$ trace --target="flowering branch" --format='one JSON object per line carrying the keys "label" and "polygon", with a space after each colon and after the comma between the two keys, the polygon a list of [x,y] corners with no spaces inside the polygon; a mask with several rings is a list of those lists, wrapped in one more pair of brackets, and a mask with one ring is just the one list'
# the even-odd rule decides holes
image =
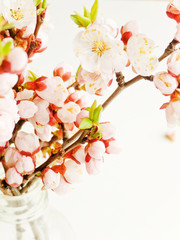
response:
{"label": "flowering branch", "polygon": [[[139,31],[137,23],[133,20],[122,26],[120,34],[115,23],[104,19],[96,20],[98,12],[98,0],[95,1],[90,11],[84,7],[84,16],[76,12],[71,17],[75,24],[84,29],[77,36],[74,41],[74,50],[80,62],[76,75],[72,76],[72,67],[62,61],[53,71],[53,77],[38,76],[30,70],[27,75],[24,71],[29,59],[35,54],[44,51],[47,46],[47,31],[45,31],[45,25],[41,28],[42,32],[38,32],[44,21],[47,5],[46,0],[38,0],[32,1],[28,0],[29,7],[27,12],[25,1],[17,1],[17,6],[8,12],[3,14],[7,19],[0,17],[0,119],[1,124],[0,129],[0,155],[5,171],[5,180],[1,182],[0,188],[7,188],[2,191],[7,194],[18,195],[27,191],[32,184],[40,177],[46,189],[55,189],[59,184],[62,175],[65,183],[73,183],[76,172],[81,172],[81,163],[85,164],[86,169],[89,174],[95,173],[103,161],[103,154],[117,153],[119,148],[115,139],[115,130],[110,122],[99,122],[101,112],[125,89],[143,79],[154,82],[155,86],[165,95],[170,97],[170,102],[165,104],[160,108],[166,108],[167,120],[175,125],[180,119],[178,107],[180,103],[179,77],[180,73],[180,50],[175,51],[177,45],[180,41],[180,26],[173,40],[158,59],[153,53],[156,44]],[[116,73],[116,79],[118,86],[102,105],[97,106],[96,99],[90,108],[88,107],[84,96],[79,96],[79,91],[83,90],[94,95],[103,95],[113,82],[114,72]],[[152,75],[157,68],[159,62],[171,54],[168,60],[168,72],[162,72]],[[122,73],[123,69],[130,65],[137,76],[126,82]],[[30,133],[20,130],[25,122],[29,122],[35,130]],[[45,162],[39,166],[38,159],[41,155]],[[2,0],[5,10],[9,6],[6,0]],[[64,83],[73,78],[74,82],[68,85]],[[170,12],[169,17],[175,16],[175,20],[179,19]],[[7,24],[9,21],[13,23],[13,27]],[[75,129],[79,129],[73,136],[72,134]],[[72,137],[67,138],[70,132]],[[121,35],[121,40],[117,35]],[[172,10],[171,6],[168,11]]]}

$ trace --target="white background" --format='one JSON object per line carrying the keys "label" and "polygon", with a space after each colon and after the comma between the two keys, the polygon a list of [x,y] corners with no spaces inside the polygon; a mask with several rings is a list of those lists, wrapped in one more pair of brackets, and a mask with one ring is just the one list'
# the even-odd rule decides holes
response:
{"label": "white background", "polygon": [[[177,133],[175,143],[171,142],[164,137],[167,128],[164,111],[158,108],[169,99],[162,96],[152,83],[142,80],[122,93],[103,114],[102,121],[109,120],[117,126],[117,137],[123,150],[121,154],[117,156],[110,156],[106,157],[103,172],[97,176],[90,176],[81,184],[76,187],[77,188],[68,195],[63,197],[56,196],[53,192],[50,196],[51,203],[65,215],[70,223],[76,234],[78,240],[97,240],[101,239],[106,240],[112,239],[125,240],[180,240],[180,153],[179,148],[180,138]],[[159,48],[157,52],[161,54],[163,50],[172,39],[176,29],[176,23],[165,16],[167,2],[129,1],[100,1],[100,11],[107,17],[113,18],[120,26],[130,20],[135,19],[139,21],[141,25],[141,31],[154,40]],[[74,10],[81,11],[83,6],[91,7],[93,1],[85,0],[53,0],[51,4],[51,20],[55,28],[50,35],[49,46],[48,50],[37,59],[34,64],[34,68],[43,73],[51,75],[53,67],[62,59],[66,60],[76,68],[79,64],[73,53],[73,39],[79,30],[71,20],[69,16]],[[128,73],[125,80],[129,80],[134,75]],[[166,69],[166,60],[160,65]]]}

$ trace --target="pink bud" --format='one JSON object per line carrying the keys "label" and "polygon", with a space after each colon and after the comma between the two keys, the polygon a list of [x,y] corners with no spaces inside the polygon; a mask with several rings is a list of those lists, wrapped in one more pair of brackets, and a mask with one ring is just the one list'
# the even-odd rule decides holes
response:
{"label": "pink bud", "polygon": [[53,190],[58,187],[60,180],[60,175],[61,174],[57,173],[48,167],[47,168],[46,167],[42,173],[42,179],[44,186],[45,189],[51,189]]}
{"label": "pink bud", "polygon": [[119,142],[115,140],[111,140],[113,141],[109,141],[109,143],[107,147],[106,148],[106,153],[111,154],[119,154],[121,151],[121,147],[119,146]]}
{"label": "pink bud", "polygon": [[22,175],[19,174],[14,167],[10,168],[6,171],[5,177],[5,181],[12,187],[19,187],[21,184],[23,180],[23,179]]}
{"label": "pink bud", "polygon": [[77,114],[80,112],[80,108],[79,105],[73,102],[68,102],[70,103],[65,104],[62,108],[58,110],[57,115],[59,119],[61,119],[62,122],[67,123],[71,123],[75,121],[76,119]]}
{"label": "pink bud", "polygon": [[26,119],[33,117],[35,113],[36,113],[38,109],[36,105],[31,101],[25,100],[21,101],[20,101],[19,105],[18,103],[19,114],[21,118]]}
{"label": "pink bud", "polygon": [[168,64],[168,71],[171,75],[175,76],[179,76],[180,74],[180,50],[177,50],[173,52],[168,59],[167,66]]}
{"label": "pink bud", "polygon": [[129,39],[132,35],[140,33],[139,32],[139,26],[138,22],[134,20],[135,21],[130,21],[125,24],[121,29],[122,38],[121,39],[124,43],[126,45]]}
{"label": "pink bud", "polygon": [[62,78],[64,82],[65,81],[66,81],[70,79],[71,77],[72,67],[68,64],[64,62],[60,62],[62,63],[58,64],[54,70],[54,76],[58,76]]}
{"label": "pink bud", "polygon": [[102,131],[102,138],[105,140],[107,140],[114,137],[116,132],[116,128],[109,122],[104,122],[106,123],[101,123]]}
{"label": "pink bud", "polygon": [[105,146],[103,142],[101,141],[97,141],[93,142],[89,144],[88,143],[87,150],[88,154],[93,158],[97,159],[101,159],[103,155],[105,152]]}
{"label": "pink bud", "polygon": [[78,114],[76,117],[76,122],[75,123],[76,127],[79,127],[80,124],[84,118],[88,118],[89,116],[89,112],[85,110],[83,110],[79,113]]}
{"label": "pink bud", "polygon": [[77,161],[81,163],[85,163],[85,157],[86,153],[85,155],[85,149],[84,145],[80,145],[80,148],[79,146],[75,149],[73,149],[72,154],[72,155]]}
{"label": "pink bud", "polygon": [[4,95],[16,84],[18,80],[18,76],[16,74],[2,73],[4,74],[0,74],[0,96],[3,95]]}
{"label": "pink bud", "polygon": [[34,172],[35,168],[35,164],[32,158],[30,157],[22,156],[16,163],[15,167],[17,171],[18,172],[23,175],[26,174],[30,174]]}
{"label": "pink bud", "polygon": [[167,122],[169,127],[174,127],[180,124],[180,100],[173,100],[175,101],[171,101],[166,108],[166,116]]}
{"label": "pink bud", "polygon": [[57,188],[55,188],[54,192],[55,192],[59,195],[63,195],[69,193],[73,188],[72,189],[72,184],[68,183],[62,178],[61,178],[60,182]]}
{"label": "pink bud", "polygon": [[38,137],[35,134],[31,133],[30,134],[22,131],[20,132],[18,132],[18,133],[15,140],[15,144],[19,151],[24,155],[32,155],[36,153],[40,150],[40,145]]}
{"label": "pink bud", "polygon": [[173,93],[178,86],[178,81],[173,77],[169,74],[165,72],[160,72],[156,74],[153,79],[154,83],[157,89],[158,88],[161,92],[161,93],[165,95],[169,95]]}
{"label": "pink bud", "polygon": [[28,61],[27,53],[21,48],[20,47],[16,47],[12,49],[10,53],[9,53],[7,57],[7,61],[10,62],[11,66],[11,72],[20,74],[24,69]]}
{"label": "pink bud", "polygon": [[88,173],[88,174],[95,175],[99,173],[100,173],[101,170],[103,165],[103,159],[96,159],[92,158],[91,161],[87,162],[89,163],[86,162],[86,169]]}
{"label": "pink bud", "polygon": [[21,154],[14,148],[10,147],[6,150],[4,158],[4,162],[3,162],[4,164],[7,168],[14,167],[16,163],[21,157]]}
{"label": "pink bud", "polygon": [[84,168],[83,164],[77,164],[75,161],[71,160],[67,160],[65,163],[66,170],[64,176],[66,180],[70,183],[76,183],[81,182],[84,177]]}

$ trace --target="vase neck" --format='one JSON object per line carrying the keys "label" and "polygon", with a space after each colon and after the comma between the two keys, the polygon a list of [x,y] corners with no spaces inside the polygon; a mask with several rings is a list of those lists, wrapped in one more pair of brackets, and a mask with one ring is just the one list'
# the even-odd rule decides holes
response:
{"label": "vase neck", "polygon": [[39,183],[37,183],[34,187],[29,193],[21,195],[22,196],[9,196],[1,195],[0,198],[0,221],[7,222],[16,223],[20,223],[24,221],[24,220],[28,221],[32,221],[42,215],[46,208],[48,202],[47,191],[42,191]]}

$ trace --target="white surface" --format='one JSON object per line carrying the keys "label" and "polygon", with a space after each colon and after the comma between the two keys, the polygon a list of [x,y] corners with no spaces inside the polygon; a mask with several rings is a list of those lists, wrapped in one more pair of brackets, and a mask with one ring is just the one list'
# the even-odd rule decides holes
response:
{"label": "white surface", "polygon": [[[107,240],[111,239],[126,240],[180,240],[180,234],[179,226],[180,222],[180,166],[179,147],[180,137],[173,143],[168,141],[164,136],[166,132],[166,124],[164,111],[158,109],[168,98],[163,97],[155,88],[152,83],[143,80],[122,93],[104,113],[102,119],[112,121],[117,127],[117,136],[123,148],[122,153],[118,156],[111,156],[106,158],[103,171],[99,176],[93,177],[89,177],[84,183],[80,185],[70,194],[64,197],[58,197],[51,192],[51,203],[56,206],[68,219],[76,233],[78,240]],[[120,26],[128,21],[132,19],[137,19],[141,24],[141,30],[153,39],[154,39],[159,47],[158,53],[160,54],[165,46],[171,41],[176,30],[176,26],[175,22],[167,18],[165,12],[166,6],[165,2],[106,1],[102,1],[100,11],[104,13],[104,16],[113,18]],[[83,6],[91,6],[93,1],[85,0],[67,0],[65,1],[53,0],[51,5],[52,21],[55,26],[55,28],[50,37],[49,47],[47,51],[40,56],[34,64],[36,70],[39,63],[40,64],[42,72],[50,74],[52,67],[56,65],[60,59],[65,59],[75,67],[79,64],[73,53],[72,41],[78,30],[68,16],[75,10],[81,12]],[[131,75],[127,74],[127,79],[130,79]]]}

